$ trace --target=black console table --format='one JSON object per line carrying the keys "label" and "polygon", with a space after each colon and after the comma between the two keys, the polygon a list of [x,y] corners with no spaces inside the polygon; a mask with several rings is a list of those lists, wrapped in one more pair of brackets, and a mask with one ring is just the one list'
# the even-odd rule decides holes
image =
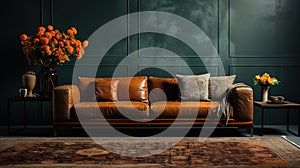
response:
{"label": "black console table", "polygon": [[266,102],[258,101],[254,101],[254,105],[260,107],[261,109],[261,135],[263,135],[264,121],[264,109],[287,109],[287,114],[287,131],[297,136],[300,136],[300,117],[299,115],[298,122],[298,133],[295,133],[290,130],[289,129],[289,113],[291,108],[297,108],[299,110],[298,112],[300,116],[300,104],[289,101],[285,101],[281,104],[274,104]]}
{"label": "black console table", "polygon": [[24,104],[24,123],[23,122],[24,127],[22,129],[15,131],[15,132],[23,130],[27,128],[27,102],[37,102],[41,103],[41,124],[43,124],[44,116],[44,102],[50,102],[51,104],[51,113],[52,111],[52,98],[50,97],[41,96],[33,97],[26,97],[14,96],[10,96],[12,97],[8,97],[7,111],[8,121],[7,128],[8,126],[8,134],[10,134],[12,132],[10,131],[12,123],[11,122],[11,111],[10,107],[13,101],[14,102],[23,102]]}

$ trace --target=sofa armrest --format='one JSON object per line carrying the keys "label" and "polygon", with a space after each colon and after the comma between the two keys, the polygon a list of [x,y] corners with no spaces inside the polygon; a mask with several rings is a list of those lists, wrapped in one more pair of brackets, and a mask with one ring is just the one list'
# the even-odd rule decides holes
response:
{"label": "sofa armrest", "polygon": [[79,102],[80,102],[80,93],[78,87],[75,85],[63,85],[54,88],[52,99],[53,103],[53,122],[57,122],[68,121],[71,119],[71,109],[75,107],[73,106]]}
{"label": "sofa armrest", "polygon": [[238,87],[234,90],[232,98],[233,113],[233,116],[236,121],[253,121],[254,105],[253,104],[253,89],[250,87]]}

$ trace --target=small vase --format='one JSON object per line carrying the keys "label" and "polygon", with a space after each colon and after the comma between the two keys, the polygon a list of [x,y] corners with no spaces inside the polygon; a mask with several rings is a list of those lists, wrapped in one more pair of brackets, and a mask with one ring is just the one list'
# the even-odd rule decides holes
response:
{"label": "small vase", "polygon": [[58,74],[56,70],[52,67],[50,67],[42,66],[40,72],[40,95],[44,96],[45,97],[50,97],[52,96],[52,92],[55,86],[56,87],[58,83]]}
{"label": "small vase", "polygon": [[26,72],[26,73],[22,75],[22,84],[23,88],[26,88],[27,90],[27,97],[33,97],[33,91],[35,87],[36,83],[36,75],[34,71],[30,71]]}
{"label": "small vase", "polygon": [[269,86],[263,85],[261,87],[261,100],[264,102],[268,101],[268,96]]}

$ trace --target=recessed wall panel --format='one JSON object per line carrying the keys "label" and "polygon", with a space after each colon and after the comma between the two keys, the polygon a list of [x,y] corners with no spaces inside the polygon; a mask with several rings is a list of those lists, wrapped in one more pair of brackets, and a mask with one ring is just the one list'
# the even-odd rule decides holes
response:
{"label": "recessed wall panel", "polygon": [[300,31],[299,27],[300,13],[299,7],[300,5],[300,1],[296,0],[230,0],[230,45],[230,57],[254,57],[252,58],[261,57],[299,57]]}

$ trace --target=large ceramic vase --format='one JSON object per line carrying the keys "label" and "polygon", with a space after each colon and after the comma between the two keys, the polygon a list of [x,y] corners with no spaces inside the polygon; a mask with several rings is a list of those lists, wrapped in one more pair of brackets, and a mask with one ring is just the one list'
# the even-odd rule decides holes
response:
{"label": "large ceramic vase", "polygon": [[26,72],[26,73],[22,75],[22,84],[23,88],[26,88],[27,90],[27,97],[33,97],[33,91],[36,85],[36,75],[34,71],[30,71]]}
{"label": "large ceramic vase", "polygon": [[266,102],[268,101],[268,98],[269,86],[263,85],[261,87],[261,101]]}
{"label": "large ceramic vase", "polygon": [[54,67],[50,67],[42,66],[40,72],[40,94],[45,97],[50,97],[52,96],[52,92],[55,86],[56,87],[58,83],[58,74]]}

